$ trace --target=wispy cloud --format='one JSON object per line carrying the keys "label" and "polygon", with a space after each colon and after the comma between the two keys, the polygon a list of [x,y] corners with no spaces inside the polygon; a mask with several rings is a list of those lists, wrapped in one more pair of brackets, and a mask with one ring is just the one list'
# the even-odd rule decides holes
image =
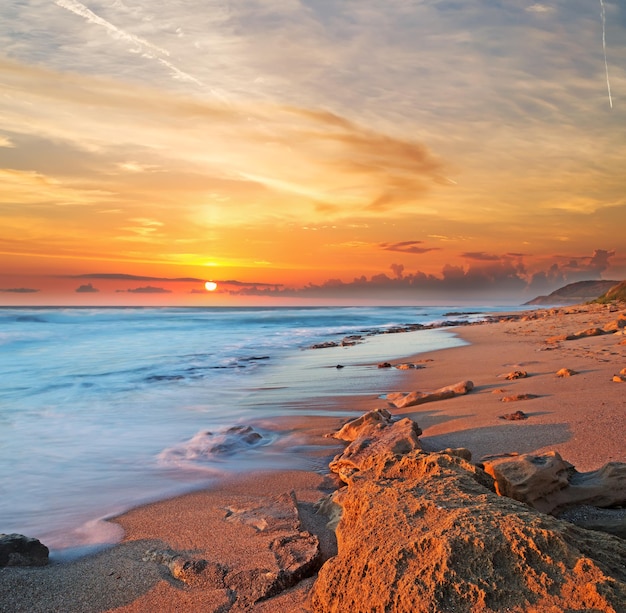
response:
{"label": "wispy cloud", "polygon": [[14,293],[25,294],[32,293],[36,293],[40,291],[39,289],[27,288],[0,288],[0,292]]}

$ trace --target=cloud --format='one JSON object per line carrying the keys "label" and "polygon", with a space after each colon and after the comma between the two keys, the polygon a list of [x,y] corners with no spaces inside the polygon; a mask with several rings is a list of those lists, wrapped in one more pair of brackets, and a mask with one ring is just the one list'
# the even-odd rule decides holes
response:
{"label": "cloud", "polygon": [[423,244],[423,241],[415,240],[417,241],[405,241],[393,243],[381,243],[380,246],[383,250],[391,251],[395,251],[403,253],[416,254],[422,254],[437,250],[440,248],[430,247],[420,247],[419,245]]}
{"label": "cloud", "polygon": [[39,289],[27,288],[3,288],[5,289],[0,288],[0,292],[17,293],[36,293],[40,291]]}
{"label": "cloud", "polygon": [[142,294],[157,294],[172,293],[172,290],[160,287],[146,286],[145,287],[141,287],[123,290],[124,289],[119,289],[115,292],[124,292]]}
{"label": "cloud", "polygon": [[202,279],[190,277],[179,278],[159,277],[135,275],[122,273],[87,273],[89,274],[71,275],[65,278],[84,279],[119,280],[134,281],[176,282],[186,282],[184,283],[195,282],[202,283],[206,281],[206,279]]}
{"label": "cloud", "polygon": [[81,285],[75,290],[75,292],[80,293],[96,293],[100,291],[96,288],[90,283],[89,284]]}
{"label": "cloud", "polygon": [[16,146],[15,145],[8,137],[0,135],[0,147],[5,148],[13,148]]}
{"label": "cloud", "polygon": [[499,261],[502,257],[497,255],[492,254],[488,254],[484,252],[466,252],[461,254],[461,257],[468,259],[480,261]]}

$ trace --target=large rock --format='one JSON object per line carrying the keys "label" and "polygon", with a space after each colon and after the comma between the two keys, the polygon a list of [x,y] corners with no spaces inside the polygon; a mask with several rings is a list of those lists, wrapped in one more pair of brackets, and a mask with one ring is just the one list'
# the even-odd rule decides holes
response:
{"label": "large rock", "polygon": [[598,470],[582,473],[577,471],[555,451],[540,455],[526,454],[508,454],[483,458],[481,462],[484,470],[494,478],[497,492],[527,504],[543,512],[555,514],[569,506],[586,504],[595,507],[612,507],[626,504],[626,463],[610,462]]}
{"label": "large rock", "polygon": [[[417,423],[407,417],[396,422],[378,423],[376,427],[371,427],[367,421],[361,424],[360,435],[351,430],[355,437],[342,453],[337,455],[329,465],[331,471],[336,473],[342,480],[347,481],[353,473],[360,470],[372,456],[384,454],[403,455],[412,450],[420,447],[419,436],[422,432]],[[370,415],[376,412],[371,412],[365,415]]]}
{"label": "large rock", "polygon": [[507,611],[511,613],[574,611],[614,612],[626,610],[626,542],[614,536],[588,531],[539,512],[517,501],[498,495],[489,488],[491,478],[479,468],[456,456],[414,450],[403,456],[387,453],[369,456],[348,479],[348,486],[335,494],[335,501],[344,509],[337,528],[338,555],[324,564],[312,589],[312,608],[317,613],[408,613],[432,611],[442,612],[491,613]]}
{"label": "large rock", "polygon": [[13,566],[42,566],[48,564],[49,553],[49,549],[37,539],[19,534],[0,534],[0,567]]}
{"label": "large rock", "polygon": [[469,393],[474,387],[473,382],[467,380],[448,386],[446,386],[432,392],[413,391],[408,393],[398,392],[388,394],[387,399],[391,404],[397,408],[404,408],[438,400],[442,400]]}

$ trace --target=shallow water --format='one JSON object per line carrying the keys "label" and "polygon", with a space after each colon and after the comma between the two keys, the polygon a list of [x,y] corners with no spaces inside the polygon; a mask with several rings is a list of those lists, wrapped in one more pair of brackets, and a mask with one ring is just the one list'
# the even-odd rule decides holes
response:
{"label": "shallow water", "polygon": [[[445,308],[328,308],[99,309],[15,308],[0,311],[0,532],[16,532],[39,538],[55,551],[81,552],[88,545],[114,542],[119,536],[114,527],[97,520],[140,504],[209,484],[211,479],[228,471],[297,466],[298,458],[271,427],[272,419],[289,414],[325,415],[328,405],[315,399],[382,392],[381,385],[392,381],[393,373],[372,375],[373,363],[462,343],[447,330],[437,329],[406,333],[370,336],[357,346],[305,350],[310,344],[360,332],[411,323],[430,323],[452,318]],[[246,443],[228,429],[257,422],[265,426],[257,431],[263,438]],[[480,317],[459,315],[458,320]]]}

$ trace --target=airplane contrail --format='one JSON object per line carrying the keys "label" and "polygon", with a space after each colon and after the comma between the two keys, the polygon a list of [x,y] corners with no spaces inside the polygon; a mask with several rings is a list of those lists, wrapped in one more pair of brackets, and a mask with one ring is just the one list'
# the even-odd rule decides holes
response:
{"label": "airplane contrail", "polygon": [[602,29],[602,38],[604,58],[605,67],[606,79],[609,101],[611,109],[613,108],[611,93],[607,58],[606,47],[606,36],[605,32],[606,26],[605,10],[604,1],[600,0],[601,9]]}
{"label": "airplane contrail", "polygon": [[87,7],[76,0],[54,0],[57,5],[83,18],[88,22],[101,26],[114,38],[127,41],[142,48],[147,56],[158,61],[172,72],[175,78],[186,80],[202,85],[199,80],[178,68],[167,59],[171,55],[167,50],[157,46],[144,39],[119,28],[110,22],[97,15]]}

